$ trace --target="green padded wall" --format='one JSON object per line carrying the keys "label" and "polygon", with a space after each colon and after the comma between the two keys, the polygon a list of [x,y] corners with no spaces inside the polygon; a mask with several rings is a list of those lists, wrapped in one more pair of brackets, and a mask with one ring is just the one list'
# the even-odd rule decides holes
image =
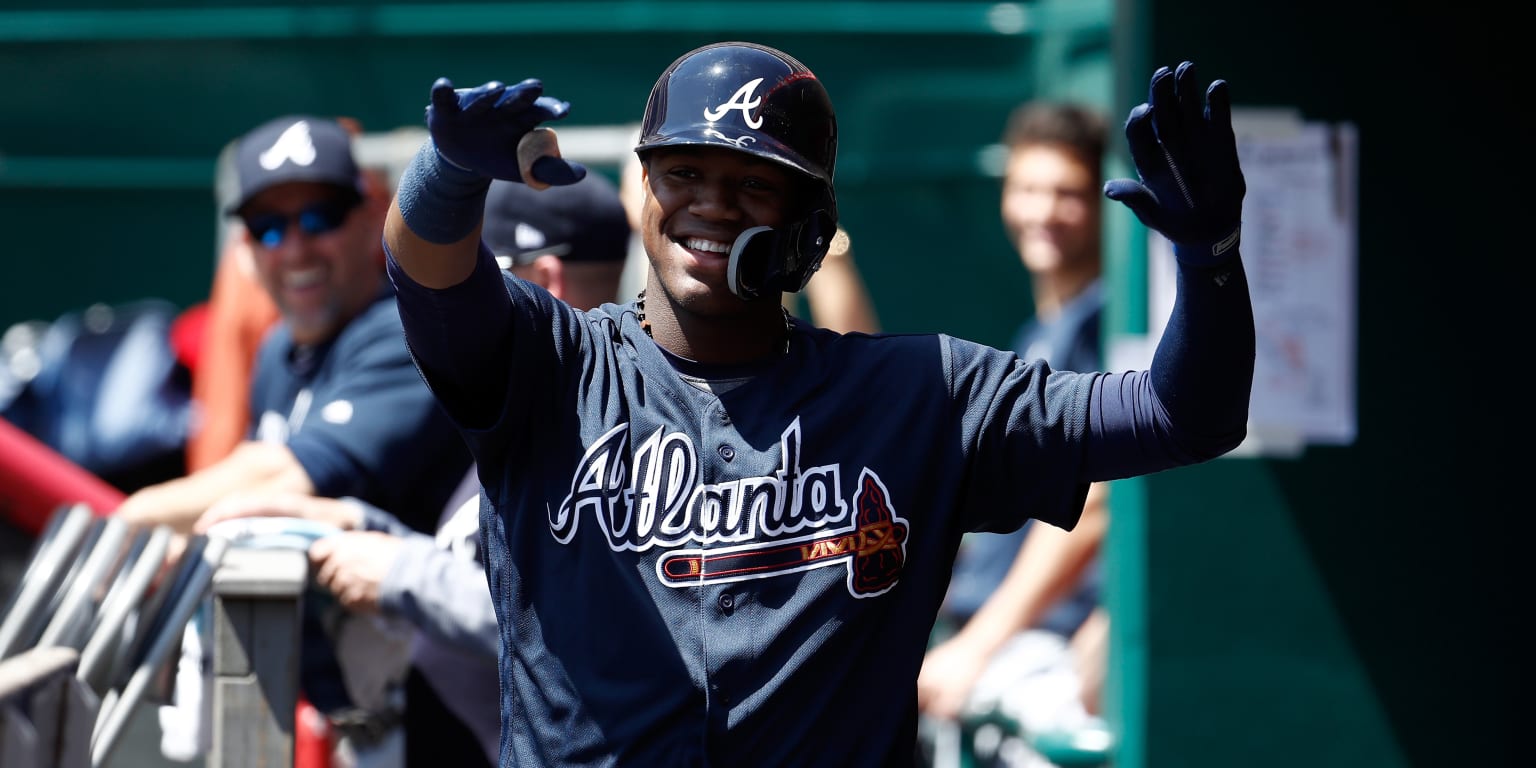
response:
{"label": "green padded wall", "polygon": [[[1512,121],[1515,92],[1529,92],[1515,31],[1488,2],[1461,3],[1418,10],[1351,2],[1211,3],[1198,0],[1127,0],[1118,4],[1117,84],[1127,105],[1142,101],[1151,66],[1193,59],[1207,76],[1229,79],[1235,105],[1297,107],[1308,120],[1353,121],[1359,128],[1358,440],[1347,447],[1311,447],[1297,459],[1228,459],[1117,485],[1112,607],[1122,619],[1112,640],[1122,664],[1113,690],[1124,718],[1118,768],[1514,766],[1513,675],[1508,659],[1513,594],[1510,524],[1529,503],[1518,490],[1483,490],[1506,479],[1518,430],[1497,404],[1499,373],[1473,374],[1468,366],[1509,360],[1516,320],[1490,314],[1510,301],[1522,214],[1516,211],[1528,131]],[[1122,273],[1117,304],[1135,301],[1143,289]],[[1141,330],[1131,315],[1119,315],[1118,330]]]}
{"label": "green padded wall", "polygon": [[944,330],[1003,345],[1029,307],[1026,278],[1004,240],[996,211],[996,181],[983,166],[984,147],[997,139],[1008,107],[1031,94],[1069,92],[1107,100],[1110,66],[1107,0],[1013,4],[912,2],[591,2],[418,4],[365,2],[323,4],[163,2],[110,5],[9,2],[0,6],[0,81],[7,85],[7,108],[0,111],[0,215],[8,240],[9,279],[0,284],[0,324],[47,318],[96,301],[117,302],[153,294],[186,305],[205,296],[214,259],[213,161],[224,142],[275,114],[303,111],[356,116],[370,132],[420,124],[428,87],[439,74],[463,84],[538,75],[551,93],[574,103],[568,126],[636,123],[654,79],[674,57],[699,44],[736,37],[776,45],[803,59],[826,82],[838,108],[842,135],[838,177],[842,212],[882,318],[890,330]]}

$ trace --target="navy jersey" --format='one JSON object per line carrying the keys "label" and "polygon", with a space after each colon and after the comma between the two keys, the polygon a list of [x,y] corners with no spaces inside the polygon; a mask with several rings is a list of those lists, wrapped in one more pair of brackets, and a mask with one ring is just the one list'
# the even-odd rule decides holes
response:
{"label": "navy jersey", "polygon": [[[1035,316],[1024,322],[1015,335],[1012,348],[1024,360],[1043,359],[1058,370],[1083,371],[1103,371],[1101,332],[1101,318],[1104,305],[1100,281],[1096,280],[1061,308],[1060,314],[1048,320]],[[941,609],[941,616],[956,626],[969,619],[1004,580],[1020,550],[1030,525],[1014,531],[1000,534],[978,534],[966,537],[960,546],[949,592]],[[1037,625],[1068,637],[1078,628],[1098,602],[1102,575],[1096,557],[1070,596],[1048,611]]]}
{"label": "navy jersey", "polygon": [[277,325],[264,341],[257,359],[251,391],[253,439],[285,443],[313,482],[316,495],[331,497],[354,496],[395,514],[413,528],[430,534],[455,488],[470,468],[471,459],[463,440],[423,382],[406,349],[393,291],[387,290],[331,340],[316,346],[296,346],[285,323]]}
{"label": "navy jersey", "polygon": [[[506,276],[514,310],[470,306],[472,290],[435,297],[392,267],[406,314],[450,305],[463,316],[508,319],[510,356],[488,364],[511,370],[490,424],[476,422],[484,404],[463,402],[453,382],[488,363],[462,359],[464,333],[411,341],[429,381],[463,422],[487,494],[481,522],[501,638],[503,765],[898,765],[913,760],[916,717],[914,683],[961,535],[968,530],[1011,530],[1032,516],[1066,528],[1074,524],[1087,489],[1079,466],[1092,374],[1058,374],[1005,352],[939,335],[841,335],[796,324],[787,356],[737,370],[692,368],[669,356],[645,334],[631,306],[608,305],[580,314],[531,284]],[[472,281],[490,279],[484,263]]]}

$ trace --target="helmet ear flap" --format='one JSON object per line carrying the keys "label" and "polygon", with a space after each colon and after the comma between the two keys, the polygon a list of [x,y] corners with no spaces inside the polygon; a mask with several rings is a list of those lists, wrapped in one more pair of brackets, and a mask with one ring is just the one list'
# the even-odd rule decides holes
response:
{"label": "helmet ear flap", "polygon": [[742,232],[733,244],[728,263],[727,274],[728,287],[738,297],[750,301],[772,294],[801,291],[819,267],[830,247],[832,237],[836,231],[835,219],[826,208],[818,208],[805,217],[785,227],[777,229],[765,226],[753,227]]}
{"label": "helmet ear flap", "polygon": [[803,289],[817,269],[828,252],[837,227],[834,215],[825,208],[817,208],[794,227],[796,233],[795,254],[787,258],[787,275],[790,279],[784,290],[788,292],[797,292]]}
{"label": "helmet ear flap", "polygon": [[727,266],[727,284],[732,293],[747,302],[761,297],[768,289],[777,259],[775,255],[779,249],[780,233],[768,226],[758,226],[743,231],[733,243]]}

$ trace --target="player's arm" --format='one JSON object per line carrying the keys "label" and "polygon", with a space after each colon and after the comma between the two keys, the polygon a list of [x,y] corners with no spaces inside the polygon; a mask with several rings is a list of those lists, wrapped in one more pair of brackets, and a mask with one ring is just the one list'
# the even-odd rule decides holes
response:
{"label": "player's arm", "polygon": [[[585,167],[558,159],[558,149],[550,143],[541,147],[536,140],[553,136],[546,131],[524,142],[541,123],[565,117],[569,104],[543,95],[543,83],[531,78],[510,86],[494,80],[474,88],[456,89],[447,78],[439,78],[432,86],[426,118],[430,137],[404,172],[386,223],[384,244],[405,274],[426,288],[443,289],[462,283],[475,269],[486,192],[492,179],[498,178],[527,183],[570,184],[585,176]],[[520,147],[526,148],[521,163],[517,153]]]}
{"label": "player's arm", "polygon": [[474,269],[480,234],[480,221],[468,233],[457,241],[444,244],[433,242],[417,234],[405,222],[398,195],[387,213],[384,229],[384,242],[393,267],[397,266],[403,273],[420,286],[431,289],[443,289],[461,284],[470,276]]}
{"label": "player's arm", "polygon": [[1237,156],[1227,83],[1218,79],[1201,95],[1193,66],[1185,61],[1175,70],[1160,68],[1151,79],[1149,102],[1132,109],[1124,130],[1140,180],[1116,179],[1105,183],[1105,195],[1129,206],[1141,222],[1173,241],[1177,265],[1177,293],[1174,307],[1149,371],[1101,376],[1093,388],[1089,425],[1091,450],[1088,454],[1085,479],[1112,479],[1210,459],[1233,449],[1244,439],[1255,358],[1255,336],[1252,306],[1238,246],[1245,184]]}
{"label": "player's arm", "polygon": [[166,525],[181,533],[189,532],[199,516],[221,499],[238,492],[280,492],[311,494],[315,490],[304,468],[286,446],[276,443],[250,441],[239,444],[226,458],[195,473],[141,489],[124,500],[115,513],[131,524],[148,526]]}
{"label": "player's arm", "polygon": [[[217,506],[198,521],[198,533],[230,518],[271,515],[297,517],[337,526],[345,533],[316,541],[308,551],[320,584],[333,592],[347,609],[367,613],[381,612],[403,618],[441,640],[494,661],[499,647],[499,632],[484,569],[474,557],[441,547],[433,536],[418,532],[389,512],[359,500],[283,495],[230,500]],[[472,516],[478,512],[478,498],[472,498],[458,511]]]}
{"label": "player's arm", "polygon": [[462,650],[494,661],[499,650],[499,631],[484,570],[473,560],[464,560],[437,546],[432,537],[417,532],[399,536],[376,531],[352,531],[320,539],[308,551],[317,583],[331,592],[347,610],[367,614],[382,613],[407,620],[425,632]]}
{"label": "player's arm", "polygon": [[420,534],[399,539],[399,548],[379,587],[378,605],[381,610],[405,618],[429,634],[464,650],[494,661],[499,650],[500,636],[485,571],[475,560],[461,557],[438,546],[431,537]]}
{"label": "player's arm", "polygon": [[[196,520],[191,532],[204,535],[219,524],[230,520],[257,517],[297,518],[331,526],[343,531],[359,529],[364,526],[370,512],[383,516],[387,514],[357,499],[339,499],[295,493],[279,492],[274,493],[236,494],[225,498],[212,506]],[[410,531],[403,523],[399,523],[402,530]],[[388,519],[399,522],[396,518],[388,515]]]}
{"label": "player's arm", "polygon": [[1074,633],[1069,644],[1072,659],[1079,683],[1079,699],[1088,714],[1098,716],[1102,714],[1102,696],[1107,673],[1109,616],[1105,607],[1099,604],[1089,615]]}
{"label": "player's arm", "polygon": [[584,166],[559,159],[555,147],[536,157],[529,151],[520,162],[515,148],[541,149],[536,141],[522,142],[538,124],[565,116],[567,103],[543,96],[541,83],[530,78],[510,87],[495,80],[471,89],[457,89],[444,77],[433,84],[426,116],[430,137],[403,174],[383,232],[388,273],[397,290],[399,312],[412,357],[436,395],[462,426],[481,427],[491,424],[499,412],[492,395],[503,390],[508,372],[504,365],[483,362],[509,360],[511,299],[494,259],[478,238],[489,184],[495,178],[540,184],[569,184],[585,176]]}
{"label": "player's arm", "polygon": [[1014,635],[1037,622],[1049,608],[1068,595],[1100,549],[1108,525],[1107,484],[1091,485],[1081,517],[1071,532],[1037,521],[1030,529],[1004,579],[965,625],[952,637],[931,649],[925,658],[917,683],[919,708],[930,715],[951,719],[959,716],[975,684],[995,653]]}

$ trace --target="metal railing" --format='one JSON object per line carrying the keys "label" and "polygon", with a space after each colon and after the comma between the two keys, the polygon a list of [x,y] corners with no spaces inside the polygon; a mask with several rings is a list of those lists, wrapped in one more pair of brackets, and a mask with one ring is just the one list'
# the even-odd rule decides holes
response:
{"label": "metal railing", "polygon": [[173,535],[168,529],[134,530],[118,518],[97,516],[83,504],[58,509],[36,541],[25,571],[0,620],[0,768],[109,768],[131,718],[141,703],[166,696],[162,672],[179,647],[187,625],[201,605],[210,608],[212,678],[206,682],[213,710],[208,768],[293,764],[301,599],[309,573],[304,552],[290,549],[246,549],[220,537],[192,536],[173,564],[166,561]]}

